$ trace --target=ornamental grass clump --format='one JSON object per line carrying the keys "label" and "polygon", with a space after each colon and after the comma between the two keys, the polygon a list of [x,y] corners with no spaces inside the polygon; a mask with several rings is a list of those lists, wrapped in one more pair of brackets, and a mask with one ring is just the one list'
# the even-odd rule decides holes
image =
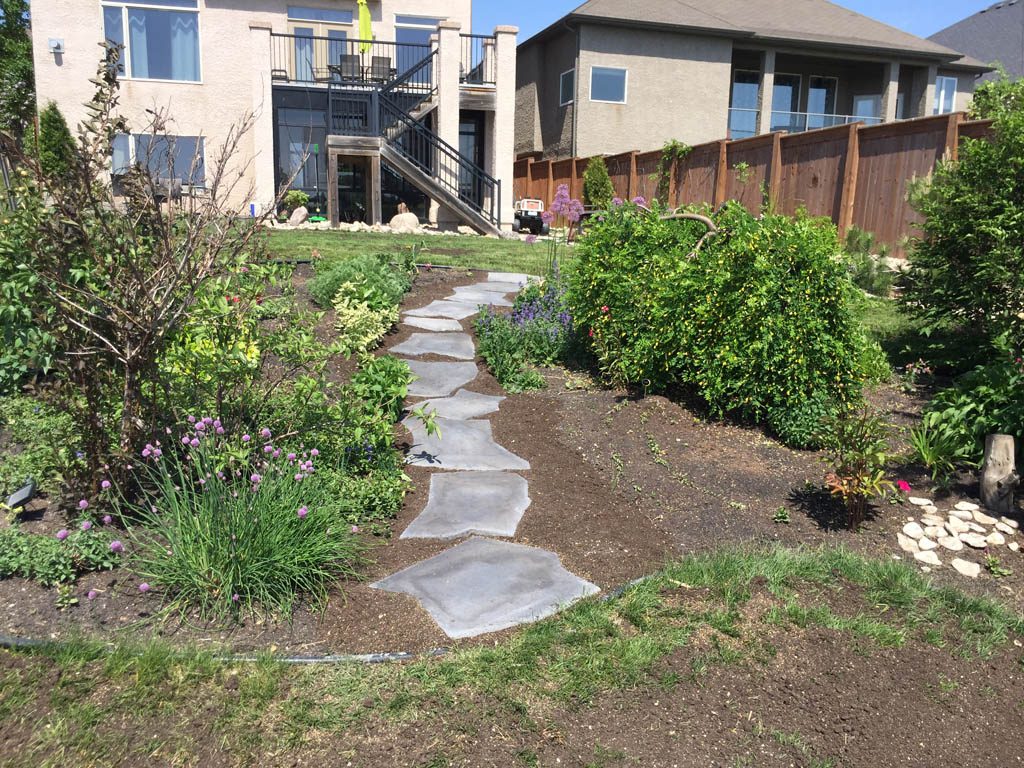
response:
{"label": "ornamental grass clump", "polygon": [[292,450],[277,446],[268,428],[255,435],[230,436],[215,419],[195,419],[180,437],[181,456],[148,455],[142,469],[142,490],[138,502],[125,504],[120,514],[127,521],[131,567],[140,583],[165,599],[166,610],[204,619],[238,618],[242,613],[288,616],[300,599],[322,607],[332,586],[340,579],[355,577],[365,549],[341,516],[338,504],[317,477],[316,448]]}

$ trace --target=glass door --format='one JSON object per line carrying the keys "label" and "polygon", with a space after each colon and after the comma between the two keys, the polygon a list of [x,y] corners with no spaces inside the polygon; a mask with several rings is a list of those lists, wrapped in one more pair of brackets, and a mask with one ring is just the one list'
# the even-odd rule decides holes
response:
{"label": "glass door", "polygon": [[809,81],[807,113],[807,130],[830,127],[837,125],[836,116],[836,111],[838,80],[833,77],[812,76]]}
{"label": "glass door", "polygon": [[804,130],[804,115],[800,113],[800,106],[801,76],[792,74],[776,73],[774,80],[772,108],[771,131],[781,131],[798,132]]}
{"label": "glass door", "polygon": [[352,30],[353,12],[288,6],[289,32],[294,36],[292,70],[297,81],[304,82],[325,82],[338,78],[338,69],[346,52],[346,42]]}
{"label": "glass door", "polygon": [[[479,113],[463,114],[460,123],[460,132],[459,151],[462,156],[471,161],[478,167],[483,167],[484,157],[484,122],[483,115]],[[466,168],[460,168],[459,187],[460,198],[472,204],[477,208],[481,208],[483,203],[483,190],[482,179]]]}
{"label": "glass door", "polygon": [[734,74],[730,105],[729,124],[729,137],[733,140],[752,137],[757,134],[758,124],[758,106],[760,79],[760,73],[755,71],[737,70]]}

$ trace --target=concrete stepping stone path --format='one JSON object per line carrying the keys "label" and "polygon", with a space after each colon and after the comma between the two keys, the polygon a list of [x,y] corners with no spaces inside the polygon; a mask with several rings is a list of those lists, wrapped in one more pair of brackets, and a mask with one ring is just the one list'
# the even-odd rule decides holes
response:
{"label": "concrete stepping stone path", "polygon": [[565,569],[555,553],[532,547],[482,538],[471,539],[371,585],[377,589],[408,594],[416,598],[450,638],[466,638],[545,618],[571,602],[600,591],[597,586],[575,576]]}
{"label": "concrete stepping stone path", "polygon": [[[431,362],[407,360],[418,380],[409,386],[410,398],[427,398],[412,405],[432,414],[441,434],[429,435],[421,420],[410,416],[403,423],[414,439],[406,463],[438,470],[432,477],[426,506],[401,535],[401,539],[434,539],[448,541],[473,534],[473,537],[439,554],[370,585],[376,589],[407,594],[415,598],[450,638],[470,637],[540,620],[581,598],[599,592],[599,587],[566,571],[555,552],[479,536],[514,537],[520,521],[531,504],[527,479],[514,472],[530,470],[530,463],[495,442],[491,424],[485,417],[498,410],[504,397],[484,395],[461,388],[477,377],[475,362]],[[481,306],[512,306],[506,295],[521,290],[532,278],[518,273],[490,273],[486,281],[454,289],[452,296],[403,314],[403,324],[433,333],[415,333],[390,351],[406,358],[432,353],[470,361],[476,356],[473,341],[459,322],[477,313]]]}
{"label": "concrete stepping stone path", "polygon": [[464,360],[471,360],[475,358],[475,349],[472,338],[467,333],[414,333],[405,341],[389,350],[396,355],[416,356],[428,354],[432,354]]}

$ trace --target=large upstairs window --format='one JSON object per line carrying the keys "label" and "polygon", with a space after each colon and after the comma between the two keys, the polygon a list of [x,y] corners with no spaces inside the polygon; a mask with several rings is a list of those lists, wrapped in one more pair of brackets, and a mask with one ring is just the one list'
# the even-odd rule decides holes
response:
{"label": "large upstairs window", "polygon": [[201,78],[200,65],[198,0],[146,0],[142,2],[123,2],[119,0],[103,0],[102,6],[105,38],[111,42],[124,48],[119,71],[129,78],[174,81],[199,82]]}

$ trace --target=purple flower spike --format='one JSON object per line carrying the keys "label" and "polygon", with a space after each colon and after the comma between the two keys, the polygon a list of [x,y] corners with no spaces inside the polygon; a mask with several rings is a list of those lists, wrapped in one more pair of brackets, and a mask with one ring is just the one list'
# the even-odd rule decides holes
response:
{"label": "purple flower spike", "polygon": [[61,541],[65,540],[69,535],[69,531],[66,529],[61,529],[56,533],[56,538]]}
{"label": "purple flower spike", "polygon": [[123,553],[124,549],[123,543],[119,540],[113,540],[110,544],[110,550],[115,553]]}

